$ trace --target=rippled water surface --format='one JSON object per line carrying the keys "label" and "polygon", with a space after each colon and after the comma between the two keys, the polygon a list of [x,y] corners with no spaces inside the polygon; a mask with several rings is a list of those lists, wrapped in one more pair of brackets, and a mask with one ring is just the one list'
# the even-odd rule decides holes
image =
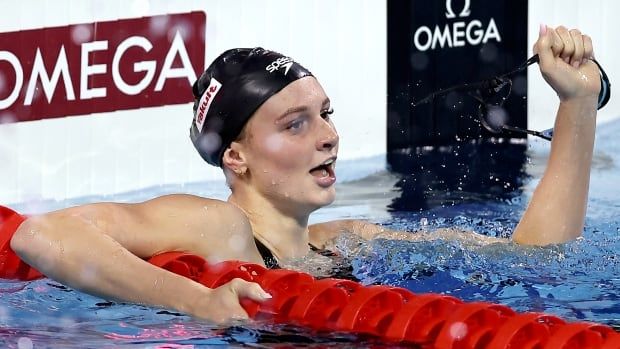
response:
{"label": "rippled water surface", "polygon": [[[599,128],[590,191],[590,197],[584,238],[563,245],[547,247],[524,247],[509,243],[481,244],[468,233],[425,241],[399,241],[380,239],[365,243],[342,239],[337,243],[352,257],[354,274],[365,284],[381,283],[405,287],[415,292],[435,292],[453,295],[467,301],[482,300],[506,304],[519,311],[540,311],[555,314],[570,320],[589,320],[620,327],[620,238],[619,164],[620,145],[616,135],[620,130],[620,122],[616,121]],[[382,343],[345,334],[316,334],[301,328],[257,323],[225,327],[215,327],[173,312],[134,305],[113,303],[72,290],[49,280],[41,280],[31,283],[0,282],[0,342],[4,347],[37,348],[51,347],[78,348],[105,346],[116,347],[179,347],[227,345],[233,347],[284,347],[286,343],[315,347],[381,347]],[[533,141],[528,148],[523,173],[510,183],[520,186],[516,190],[494,198],[463,188],[436,193],[433,197],[434,204],[422,210],[394,210],[405,195],[403,181],[412,180],[410,175],[380,171],[361,178],[355,175],[381,166],[383,160],[377,158],[338,169],[346,181],[339,186],[339,198],[335,204],[316,213],[314,221],[343,218],[365,218],[397,230],[430,234],[436,229],[447,227],[497,237],[509,237],[519,219],[544,167],[548,145]],[[97,200],[138,201],[169,192],[185,192],[220,198],[226,198],[226,188],[221,184],[202,183],[158,188],[111,197],[84,198],[67,202],[30,203],[12,206],[22,212],[44,211]]]}

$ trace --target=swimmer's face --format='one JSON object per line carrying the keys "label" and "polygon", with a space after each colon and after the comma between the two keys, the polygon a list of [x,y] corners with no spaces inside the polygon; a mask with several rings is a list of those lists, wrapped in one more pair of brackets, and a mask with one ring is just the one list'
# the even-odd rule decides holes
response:
{"label": "swimmer's face", "polygon": [[318,81],[313,77],[305,77],[293,82],[263,103],[246,125],[245,138],[241,142],[249,175],[247,179],[256,190],[284,205],[286,209],[302,210],[310,212],[333,202],[335,195],[335,161],[338,150],[339,137],[330,117],[330,101]]}

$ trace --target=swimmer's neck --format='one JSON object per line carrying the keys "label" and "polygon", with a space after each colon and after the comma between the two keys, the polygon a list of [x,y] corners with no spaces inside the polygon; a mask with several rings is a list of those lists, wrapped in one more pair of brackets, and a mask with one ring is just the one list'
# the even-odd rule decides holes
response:
{"label": "swimmer's neck", "polygon": [[300,258],[306,255],[309,251],[308,246],[309,241],[308,230],[308,220],[309,214],[301,214],[295,215],[278,208],[273,202],[262,196],[255,193],[246,193],[242,194],[235,192],[229,196],[228,202],[240,208],[247,216],[251,224],[254,236],[264,244],[275,256],[280,261],[293,258]]}

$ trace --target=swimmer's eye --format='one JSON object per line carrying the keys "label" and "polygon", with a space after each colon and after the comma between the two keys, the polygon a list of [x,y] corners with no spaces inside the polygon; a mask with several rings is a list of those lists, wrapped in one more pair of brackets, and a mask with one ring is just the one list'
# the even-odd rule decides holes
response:
{"label": "swimmer's eye", "polygon": [[323,119],[328,120],[330,115],[332,115],[334,113],[334,109],[332,108],[329,109],[321,112],[321,114],[320,114]]}
{"label": "swimmer's eye", "polygon": [[304,117],[299,119],[297,119],[289,123],[286,127],[287,130],[297,131],[301,129],[305,121]]}

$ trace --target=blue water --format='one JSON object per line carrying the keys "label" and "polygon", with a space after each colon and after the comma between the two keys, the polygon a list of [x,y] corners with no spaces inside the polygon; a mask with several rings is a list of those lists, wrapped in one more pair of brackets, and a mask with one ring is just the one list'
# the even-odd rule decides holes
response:
{"label": "blue water", "polygon": [[[480,245],[465,235],[462,239],[413,242],[378,239],[356,247],[353,262],[355,274],[366,284],[379,283],[403,286],[415,292],[438,292],[452,295],[468,301],[482,300],[506,304],[519,311],[540,311],[558,315],[569,320],[585,320],[605,323],[620,329],[620,237],[620,205],[618,184],[620,180],[620,142],[616,136],[620,131],[620,120],[603,125],[598,129],[584,238],[563,245],[546,247],[526,247],[510,244]],[[295,343],[310,347],[382,347],[381,343],[345,334],[316,334],[301,328],[255,323],[224,327],[216,327],[174,312],[129,304],[113,303],[72,290],[49,280],[30,282],[0,282],[0,343],[2,347],[29,348],[61,347],[65,348],[110,347],[204,347],[225,345],[231,347],[272,347],[284,343]],[[496,197],[464,191],[438,193],[433,202],[450,202],[420,210],[394,210],[394,203],[404,196],[402,181],[411,179],[407,175],[381,171],[359,178],[355,174],[372,172],[384,164],[380,157],[356,164],[339,166],[339,174],[347,180],[339,186],[339,198],[335,204],[316,213],[314,221],[343,218],[365,218],[398,230],[415,231],[432,231],[436,228],[453,227],[491,236],[509,237],[527,203],[544,167],[548,145],[542,142],[530,142],[522,172],[514,183],[521,183],[517,189]],[[225,199],[226,191],[222,184],[200,183],[188,185],[161,187],[109,197],[84,198],[63,202],[24,203],[12,207],[22,212],[38,212],[98,200],[138,201],[169,192],[184,192]]]}

